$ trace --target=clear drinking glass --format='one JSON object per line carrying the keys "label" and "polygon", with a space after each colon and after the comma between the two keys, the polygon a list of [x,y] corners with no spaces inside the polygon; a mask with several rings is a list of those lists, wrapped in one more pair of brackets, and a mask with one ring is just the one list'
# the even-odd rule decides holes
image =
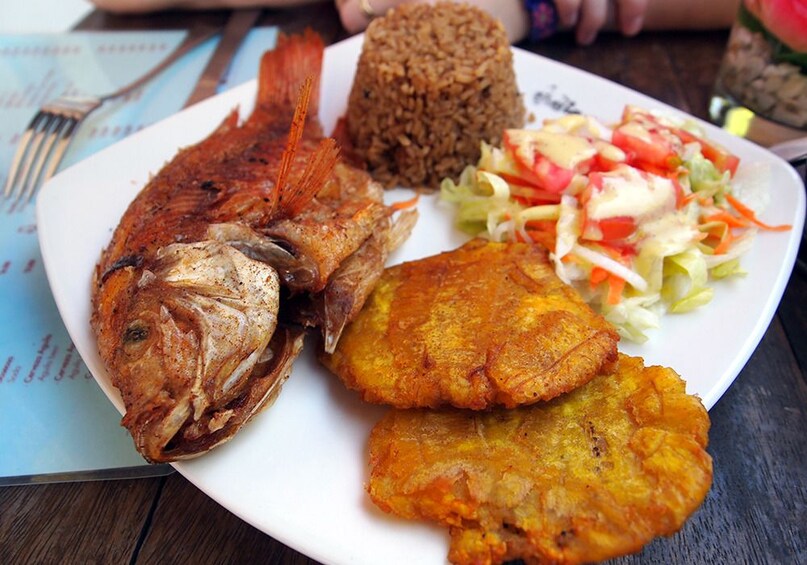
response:
{"label": "clear drinking glass", "polygon": [[735,134],[767,146],[787,140],[807,136],[807,0],[742,0],[719,72],[710,106],[710,115],[713,121]]}

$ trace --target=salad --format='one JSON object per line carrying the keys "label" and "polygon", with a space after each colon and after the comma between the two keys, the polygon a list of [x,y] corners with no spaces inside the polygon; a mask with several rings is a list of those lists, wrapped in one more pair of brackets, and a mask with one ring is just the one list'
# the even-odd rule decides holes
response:
{"label": "salad", "polygon": [[[661,314],[686,312],[707,304],[714,296],[709,281],[743,274],[739,258],[749,249],[758,230],[788,230],[789,226],[769,226],[759,219],[756,211],[739,197],[737,178],[739,158],[705,137],[698,124],[628,105],[619,123],[610,128],[591,116],[569,115],[546,121],[540,130],[505,130],[501,148],[483,144],[480,162],[463,170],[458,183],[444,178],[440,189],[442,199],[457,205],[457,225],[466,232],[499,241],[510,240],[540,243],[548,247],[557,275],[580,292],[585,299],[615,325],[622,336],[639,343],[647,339],[646,331],[659,326]],[[743,187],[765,187],[765,179],[746,178]]]}

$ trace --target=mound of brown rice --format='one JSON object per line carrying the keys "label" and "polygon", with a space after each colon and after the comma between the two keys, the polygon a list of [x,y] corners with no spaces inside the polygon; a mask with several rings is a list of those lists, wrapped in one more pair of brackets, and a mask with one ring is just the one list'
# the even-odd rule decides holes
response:
{"label": "mound of brown rice", "polygon": [[434,4],[403,4],[370,24],[367,30],[348,104],[347,119],[348,132],[357,154],[365,160],[372,175],[385,185],[437,188],[444,177],[457,177],[466,165],[475,164],[480,155],[480,141],[499,143],[504,129],[523,126],[525,113],[522,97],[517,89],[509,42],[503,26],[484,11],[467,5],[445,2]]}

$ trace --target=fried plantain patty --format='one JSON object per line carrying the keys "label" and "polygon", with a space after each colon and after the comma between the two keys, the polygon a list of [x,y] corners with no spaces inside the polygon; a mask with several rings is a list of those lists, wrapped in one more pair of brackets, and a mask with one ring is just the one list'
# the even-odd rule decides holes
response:
{"label": "fried plantain patty", "polygon": [[323,363],[368,402],[389,404],[399,408],[451,406],[483,410],[495,406],[513,407],[550,399],[584,384],[616,361],[618,336],[613,328],[555,275],[545,248],[524,243],[494,243],[476,239],[453,251],[392,267],[385,271],[361,313],[345,331],[333,356],[322,356]]}
{"label": "fried plantain patty", "polygon": [[621,356],[617,373],[599,376],[584,386],[552,401],[518,409],[477,412],[450,409],[442,411],[392,410],[373,428],[369,443],[371,475],[368,487],[371,498],[383,510],[410,519],[428,519],[450,527],[451,543],[449,558],[453,563],[495,563],[522,557],[527,563],[576,563],[598,561],[634,552],[657,536],[674,534],[703,501],[712,481],[712,461],[706,450],[710,418],[698,398],[685,393],[685,384],[672,369],[643,366],[642,359]]}

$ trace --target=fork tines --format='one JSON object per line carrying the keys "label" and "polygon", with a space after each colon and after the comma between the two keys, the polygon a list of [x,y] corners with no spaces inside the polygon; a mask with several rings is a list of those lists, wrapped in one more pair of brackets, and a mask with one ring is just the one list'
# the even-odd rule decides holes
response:
{"label": "fork tines", "polygon": [[62,159],[76,131],[78,125],[92,111],[100,105],[101,101],[97,98],[62,97],[47,104],[35,115],[22,137],[11,164],[3,194],[7,198],[13,195],[17,201],[30,199],[38,186],[52,176]]}

